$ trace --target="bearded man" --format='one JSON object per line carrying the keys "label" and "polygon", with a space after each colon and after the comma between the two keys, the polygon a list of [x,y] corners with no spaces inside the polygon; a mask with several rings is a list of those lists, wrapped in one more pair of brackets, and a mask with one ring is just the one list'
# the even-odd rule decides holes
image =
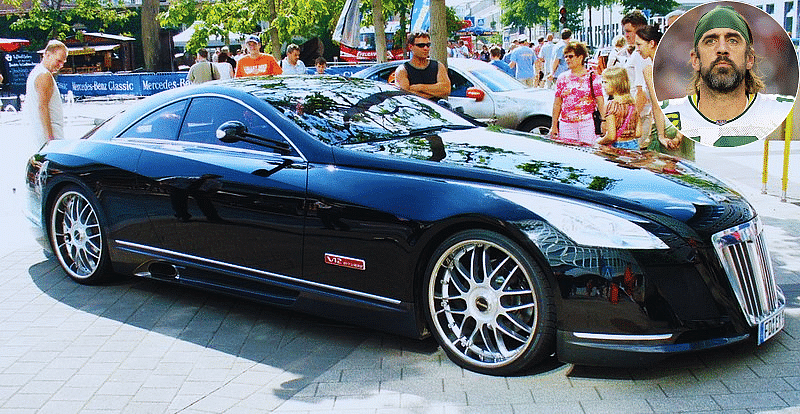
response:
{"label": "bearded man", "polygon": [[794,97],[762,93],[765,85],[756,72],[757,61],[754,50],[752,33],[746,20],[730,6],[718,6],[701,17],[695,28],[694,47],[690,54],[691,63],[694,70],[692,82],[693,94],[683,98],[664,101],[661,106],[665,115],[684,135],[703,144],[724,147],[738,146],[764,138],[775,130],[784,120],[793,104]]}

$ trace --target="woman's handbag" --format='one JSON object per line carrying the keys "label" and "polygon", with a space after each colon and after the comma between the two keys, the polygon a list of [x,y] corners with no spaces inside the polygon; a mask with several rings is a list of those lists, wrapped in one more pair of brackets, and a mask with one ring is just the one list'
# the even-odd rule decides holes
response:
{"label": "woman's handbag", "polygon": [[596,104],[596,96],[594,91],[593,84],[594,73],[593,70],[590,74],[590,86],[592,99],[595,104],[595,109],[592,114],[593,119],[595,128],[595,134],[600,135],[602,131],[601,125],[603,121],[600,111]]}

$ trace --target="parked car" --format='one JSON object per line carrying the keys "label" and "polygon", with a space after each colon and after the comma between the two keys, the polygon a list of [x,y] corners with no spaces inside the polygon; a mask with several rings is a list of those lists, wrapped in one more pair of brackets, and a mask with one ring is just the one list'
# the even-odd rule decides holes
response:
{"label": "parked car", "polygon": [[588,69],[594,71],[598,74],[602,74],[603,70],[607,67],[608,59],[610,53],[612,49],[611,47],[595,48],[590,55],[591,56],[587,61],[587,65]]}
{"label": "parked car", "polygon": [[[488,63],[474,59],[460,58],[448,58],[448,75],[452,84],[451,92],[448,101],[451,107],[479,120],[517,130],[548,135],[551,124],[554,96],[553,90],[538,88],[530,88]],[[406,61],[392,61],[367,68],[353,74],[354,77],[378,80],[388,82],[397,67]]]}
{"label": "parked car", "polygon": [[64,272],[78,283],[101,283],[114,272],[216,291],[417,338],[433,335],[453,362],[473,371],[498,375],[517,373],[555,354],[561,361],[597,365],[644,365],[674,353],[718,347],[753,337],[760,344],[782,329],[785,298],[775,282],[759,216],[741,195],[687,162],[657,153],[563,145],[535,135],[479,125],[437,104],[377,81],[330,76],[280,76],[217,81],[160,92],[110,119],[80,139],[51,141],[30,159],[27,174],[29,217],[38,229],[42,245],[53,252]]}

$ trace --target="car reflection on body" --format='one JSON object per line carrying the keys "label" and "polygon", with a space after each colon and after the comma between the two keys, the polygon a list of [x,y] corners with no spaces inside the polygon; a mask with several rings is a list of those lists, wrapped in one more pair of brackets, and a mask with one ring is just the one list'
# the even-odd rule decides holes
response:
{"label": "car reflection on body", "polygon": [[433,335],[451,359],[469,370],[498,375],[516,373],[555,354],[561,361],[598,365],[641,365],[678,352],[717,347],[755,336],[760,344],[782,328],[785,299],[775,283],[758,215],[740,195],[687,162],[653,153],[565,146],[537,136],[492,126],[482,127],[443,107],[376,81],[321,76],[221,80],[161,93],[114,117],[79,140],[51,141],[32,157],[28,169],[29,218],[41,229],[41,244],[52,251],[66,273],[78,283],[101,283],[111,271],[213,290],[416,338]]}
{"label": "car reflection on body", "polygon": [[[529,88],[512,77],[483,61],[464,58],[448,58],[448,73],[452,86],[448,102],[451,107],[476,119],[503,127],[545,135],[549,134],[551,123],[554,98],[554,90],[539,88]],[[393,61],[366,68],[353,74],[352,77],[380,80],[386,82],[392,78],[395,70],[403,61]]]}

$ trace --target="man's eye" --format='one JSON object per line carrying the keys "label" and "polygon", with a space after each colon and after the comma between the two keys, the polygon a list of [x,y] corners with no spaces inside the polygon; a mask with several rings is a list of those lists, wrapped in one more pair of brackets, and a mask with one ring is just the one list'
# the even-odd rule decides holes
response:
{"label": "man's eye", "polygon": [[735,45],[739,44],[739,39],[735,38],[729,38],[728,41],[729,44]]}
{"label": "man's eye", "polygon": [[716,43],[716,39],[714,38],[707,38],[704,40],[704,44],[707,45],[712,45]]}

